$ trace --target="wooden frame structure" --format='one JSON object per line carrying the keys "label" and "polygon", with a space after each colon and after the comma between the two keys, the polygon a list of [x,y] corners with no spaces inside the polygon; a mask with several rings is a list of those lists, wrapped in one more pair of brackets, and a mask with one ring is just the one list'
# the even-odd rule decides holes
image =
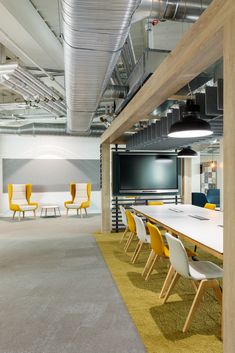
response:
{"label": "wooden frame structure", "polygon": [[[107,145],[114,143],[122,138],[123,134],[136,123],[142,119],[150,118],[149,114],[157,107],[173,95],[205,69],[223,56],[224,60],[224,287],[223,300],[224,316],[223,320],[224,338],[224,352],[229,353],[235,352],[235,273],[234,269],[235,263],[235,182],[235,103],[235,4],[235,0],[214,0],[211,4],[184,36],[175,48],[114,121],[101,137],[101,143],[107,156]],[[110,206],[105,203],[110,201],[109,187],[103,184],[104,194],[102,198],[102,229],[106,232],[110,231]],[[105,165],[111,161],[109,156],[107,160],[103,159],[102,164],[103,169],[102,174],[103,183],[110,182],[110,169]]]}

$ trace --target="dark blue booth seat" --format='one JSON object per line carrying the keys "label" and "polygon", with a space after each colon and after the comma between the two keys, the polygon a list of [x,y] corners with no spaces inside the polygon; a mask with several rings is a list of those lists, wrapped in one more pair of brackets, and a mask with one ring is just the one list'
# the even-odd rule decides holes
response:
{"label": "dark blue booth seat", "polygon": [[206,195],[204,193],[194,192],[192,194],[192,205],[198,206],[200,207],[204,207],[205,205],[208,201]]}
{"label": "dark blue booth seat", "polygon": [[198,206],[200,207],[204,207],[206,203],[209,203],[216,204],[216,207],[220,207],[220,189],[209,189],[207,193],[207,197],[204,193],[194,192],[192,194],[192,205]]}
{"label": "dark blue booth seat", "polygon": [[220,189],[209,189],[207,193],[207,199],[209,203],[217,204],[216,205],[216,207],[220,207]]}

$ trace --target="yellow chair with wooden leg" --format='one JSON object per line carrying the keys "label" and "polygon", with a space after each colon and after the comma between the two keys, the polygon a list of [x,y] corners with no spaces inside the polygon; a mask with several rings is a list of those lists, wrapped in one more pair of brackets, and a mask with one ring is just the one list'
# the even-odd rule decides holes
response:
{"label": "yellow chair with wooden leg", "polygon": [[149,231],[150,235],[150,237],[151,251],[142,274],[145,278],[145,280],[147,280],[152,272],[155,264],[157,260],[161,257],[165,258],[169,258],[169,252],[168,248],[164,243],[162,235],[159,229],[154,225],[149,222],[147,222],[147,227]]}
{"label": "yellow chair with wooden leg", "polygon": [[130,234],[126,242],[124,249],[125,252],[127,252],[133,239],[136,234],[136,228],[135,224],[134,215],[128,210],[126,210],[126,216],[127,220],[128,228],[130,232]]}
{"label": "yellow chair with wooden leg", "polygon": [[79,214],[79,210],[82,218],[82,210],[84,210],[86,215],[87,215],[87,210],[90,206],[91,190],[91,183],[71,183],[70,186],[70,192],[72,199],[69,201],[64,202],[64,205],[66,209],[67,216],[70,209],[74,209],[77,211],[77,215]]}
{"label": "yellow chair with wooden leg", "polygon": [[21,213],[25,218],[25,212],[26,212],[30,211],[34,213],[34,217],[36,217],[36,210],[38,207],[38,203],[34,203],[30,201],[32,190],[32,185],[30,184],[8,184],[8,189],[9,207],[13,212],[13,220],[17,211],[18,213],[18,218],[20,221],[21,217]]}
{"label": "yellow chair with wooden leg", "polygon": [[204,206],[204,208],[212,210],[215,210],[216,206],[216,204],[206,203]]}

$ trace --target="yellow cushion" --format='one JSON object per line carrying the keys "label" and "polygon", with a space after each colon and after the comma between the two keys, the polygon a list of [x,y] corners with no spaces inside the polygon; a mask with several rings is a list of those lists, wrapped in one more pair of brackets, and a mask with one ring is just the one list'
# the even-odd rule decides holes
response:
{"label": "yellow cushion", "polygon": [[205,208],[213,210],[215,210],[216,206],[216,204],[208,203],[206,203],[204,207]]}
{"label": "yellow cushion", "polygon": [[148,201],[148,205],[164,205],[164,202],[160,201]]}

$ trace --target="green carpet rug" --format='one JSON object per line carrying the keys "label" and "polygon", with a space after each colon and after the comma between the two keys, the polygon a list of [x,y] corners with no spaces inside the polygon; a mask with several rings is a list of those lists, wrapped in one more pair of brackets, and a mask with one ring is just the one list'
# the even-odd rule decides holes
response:
{"label": "green carpet rug", "polygon": [[[188,332],[184,333],[182,331],[183,326],[195,294],[191,282],[185,279],[180,279],[167,303],[163,305],[159,295],[163,283],[167,272],[167,260],[163,260],[158,263],[148,281],[145,281],[141,275],[145,263],[150,251],[148,247],[142,252],[135,266],[129,262],[136,244],[132,244],[129,251],[126,255],[123,250],[124,243],[120,244],[121,233],[106,235],[100,234],[95,235],[96,240],[116,284],[148,352],[151,353],[184,353],[188,352],[197,353],[222,353],[221,330],[221,314],[222,308],[217,302],[212,292],[208,292],[205,296],[195,315],[191,326]],[[209,259],[221,265],[219,260],[200,251],[199,254],[199,259]]]}

